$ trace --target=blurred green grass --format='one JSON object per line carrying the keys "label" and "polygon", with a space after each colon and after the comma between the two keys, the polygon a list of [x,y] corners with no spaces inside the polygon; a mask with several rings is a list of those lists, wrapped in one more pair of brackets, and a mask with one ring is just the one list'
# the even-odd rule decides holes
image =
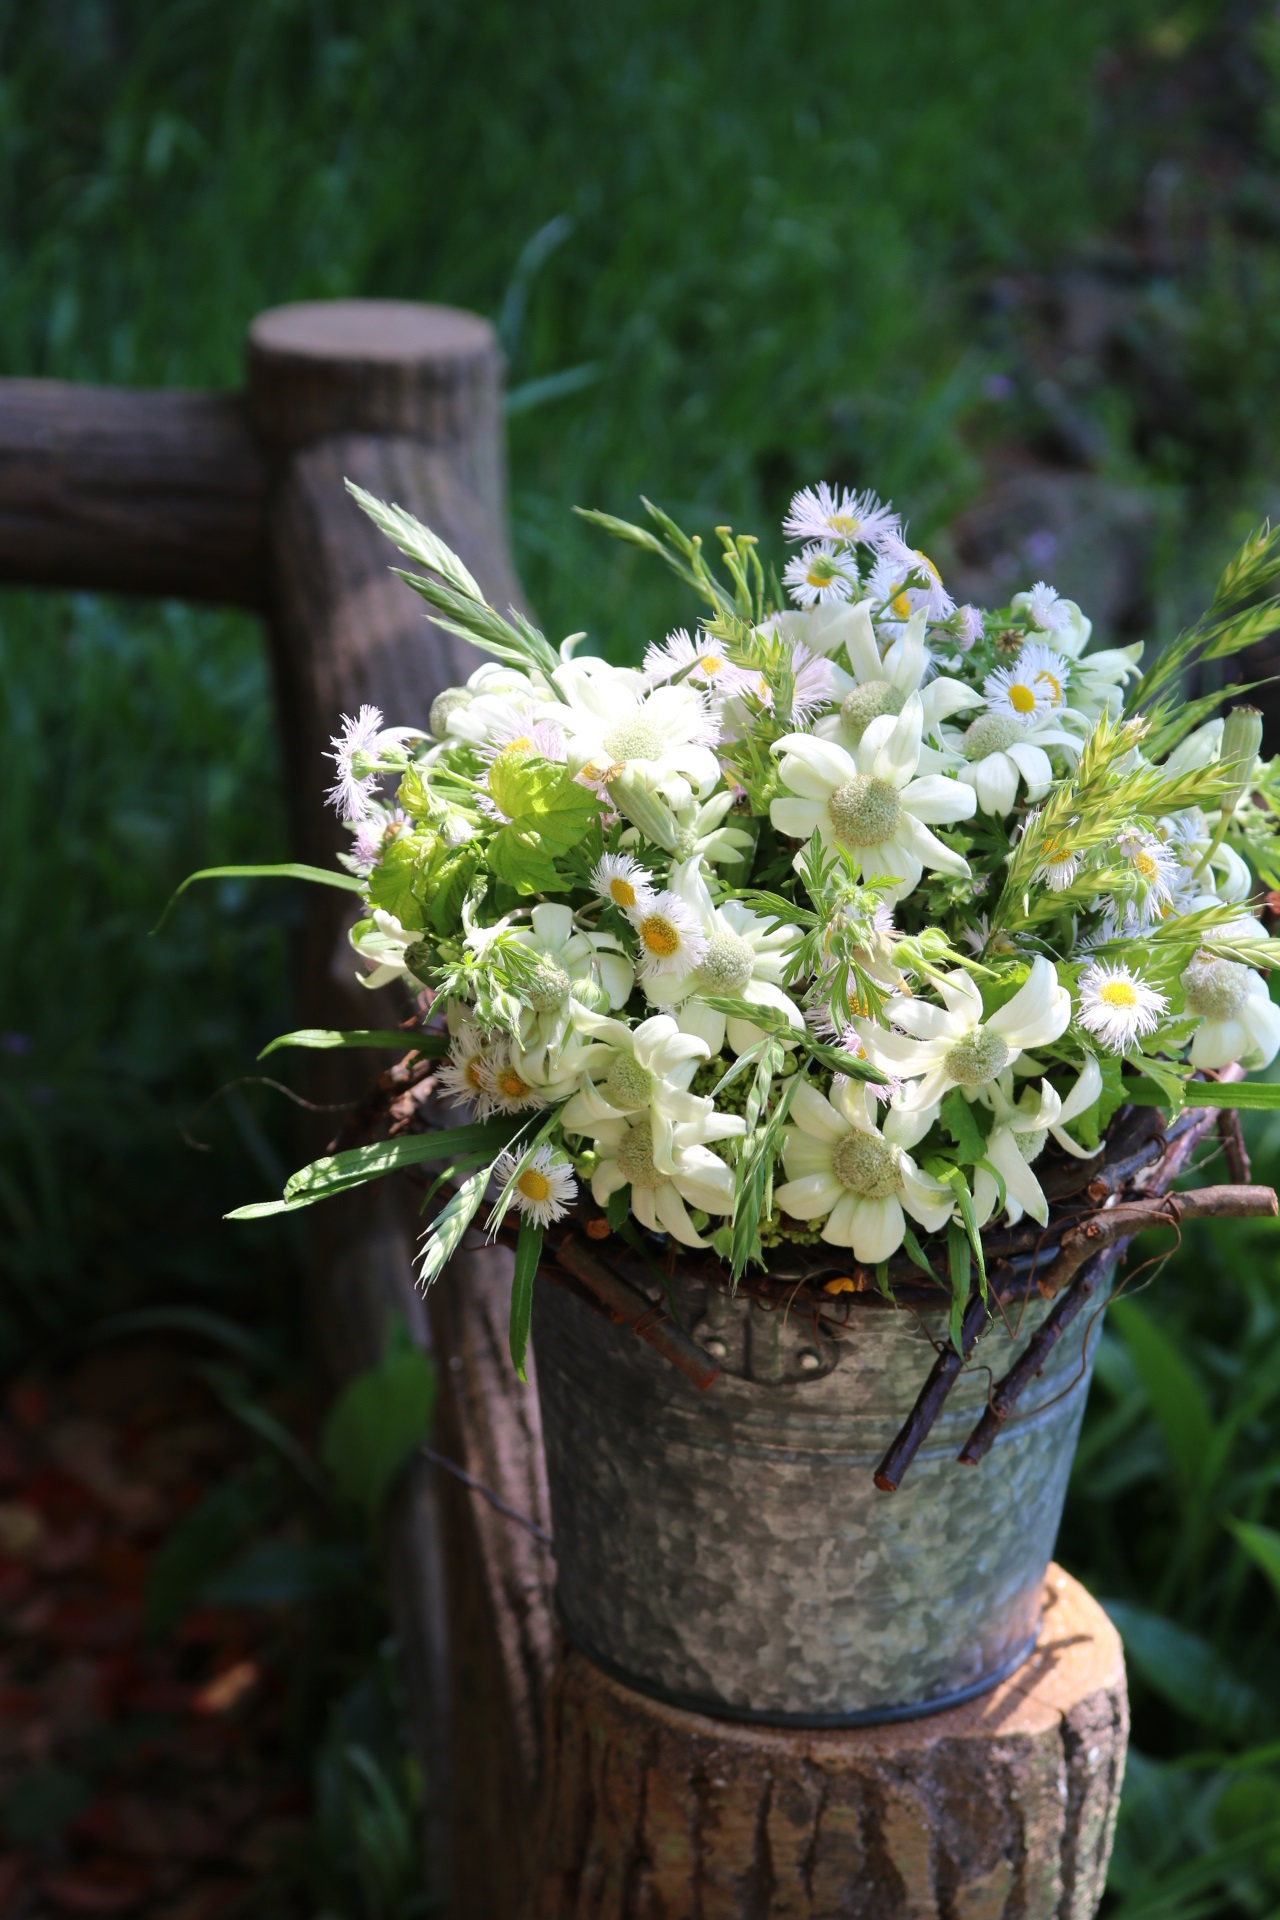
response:
{"label": "blurred green grass", "polygon": [[[1261,9],[1134,0],[939,0],[690,10],[670,4],[352,4],[347,0],[56,0],[37,10],[0,0],[0,373],[132,384],[236,384],[246,322],[276,300],[358,294],[448,300],[493,316],[509,359],[512,525],[521,573],[551,632],[581,627],[621,658],[688,611],[660,573],[572,521],[575,501],[631,515],[642,491],[696,525],[774,526],[792,486],[821,475],[879,487],[932,543],[979,490],[991,446],[1040,432],[1037,373],[991,287],[1100,255],[1146,220],[1167,167],[1236,166],[1235,197],[1174,264],[1148,273],[1123,357],[1082,373],[1072,400],[1097,438],[1096,471],[1159,498],[1164,535],[1149,593],[1163,620],[1197,592],[1241,519],[1275,494],[1280,403],[1274,21]],[[192,609],[11,593],[0,597],[0,791],[6,828],[0,904],[0,1368],[70,1343],[97,1314],[161,1296],[290,1318],[295,1291],[286,1240],[247,1253],[218,1219],[226,1204],[277,1183],[290,1123],[275,1095],[246,1086],[192,1118],[289,1019],[290,898],[230,885],[187,900],[158,942],[145,935],[175,881],[201,864],[279,856],[286,832],[261,636],[247,619]],[[1130,1919],[1278,1911],[1280,1685],[1274,1595],[1223,1521],[1279,1522],[1273,1236],[1205,1234],[1108,1335],[1062,1546],[1067,1563],[1127,1608],[1139,1743],[1117,1857],[1117,1910]],[[1185,82],[1184,53],[1206,77],[1207,106]],[[1262,1142],[1263,1169],[1280,1166],[1280,1140]],[[1152,368],[1180,382],[1161,405]]]}

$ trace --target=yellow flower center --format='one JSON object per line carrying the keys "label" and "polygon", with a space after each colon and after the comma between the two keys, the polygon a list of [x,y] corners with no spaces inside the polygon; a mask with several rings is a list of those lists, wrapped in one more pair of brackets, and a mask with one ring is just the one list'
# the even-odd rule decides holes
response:
{"label": "yellow flower center", "polygon": [[615,876],[609,883],[609,895],[614,904],[625,909],[634,907],[637,897],[635,889],[628,880]]}
{"label": "yellow flower center", "polygon": [[713,677],[723,671],[724,663],[720,658],[714,655],[703,655],[700,661],[700,668],[703,673]]}
{"label": "yellow flower center", "polygon": [[680,944],[680,932],[672,923],[660,914],[649,914],[639,923],[638,932],[640,942],[647,952],[658,958],[669,958],[678,951]]}
{"label": "yellow flower center", "polygon": [[1129,1011],[1137,1005],[1137,994],[1132,984],[1126,980],[1113,978],[1099,988],[1099,999],[1108,1006]]}
{"label": "yellow flower center", "polygon": [[1158,866],[1150,852],[1145,849],[1138,849],[1133,858],[1133,864],[1136,870],[1143,880],[1149,883],[1154,882],[1158,877]]}
{"label": "yellow flower center", "polygon": [[1027,715],[1035,712],[1036,696],[1032,689],[1022,684],[1014,682],[1010,687],[1008,695],[1011,707],[1020,715]]}
{"label": "yellow flower center", "polygon": [[806,573],[807,584],[816,589],[822,589],[829,586],[835,575],[835,571],[828,562],[816,558]]}
{"label": "yellow flower center", "polygon": [[503,1097],[514,1100],[525,1098],[532,1089],[513,1068],[508,1067],[500,1070],[495,1076],[494,1081],[495,1088]]}
{"label": "yellow flower center", "polygon": [[476,1092],[483,1092],[483,1057],[477,1053],[468,1060],[463,1070],[463,1075],[468,1085]]}
{"label": "yellow flower center", "polygon": [[525,752],[530,750],[533,744],[530,736],[525,735],[517,737],[505,743],[501,750],[503,754]]}
{"label": "yellow flower center", "polygon": [[915,550],[915,556],[936,584],[941,584],[941,577],[936,567],[926,554],[919,550]]}
{"label": "yellow flower center", "polygon": [[1063,698],[1063,688],[1061,682],[1048,669],[1042,669],[1035,676],[1036,684],[1048,690],[1051,698],[1051,702],[1054,706],[1061,705]]}
{"label": "yellow flower center", "polygon": [[911,609],[908,593],[904,590],[896,595],[890,602],[890,610],[899,620],[905,620],[909,618]]}
{"label": "yellow flower center", "polygon": [[835,513],[827,518],[826,524],[834,534],[846,539],[851,539],[859,532],[863,522],[854,515]]}
{"label": "yellow flower center", "polygon": [[535,1204],[544,1202],[551,1196],[551,1184],[543,1173],[532,1167],[525,1170],[519,1177],[516,1183],[519,1192],[527,1199]]}

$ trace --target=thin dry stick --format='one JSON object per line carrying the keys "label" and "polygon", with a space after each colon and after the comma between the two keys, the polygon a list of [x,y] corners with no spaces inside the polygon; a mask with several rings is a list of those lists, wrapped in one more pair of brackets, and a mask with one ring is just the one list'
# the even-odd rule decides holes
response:
{"label": "thin dry stick", "polygon": [[1186,1219],[1275,1217],[1278,1212],[1276,1194],[1270,1187],[1223,1185],[1126,1202],[1092,1216],[1063,1235],[1057,1255],[1037,1284],[1046,1298],[1055,1298],[1093,1254],[1144,1229],[1164,1225],[1178,1226]]}
{"label": "thin dry stick", "polygon": [[891,1493],[897,1490],[907,1469],[936,1420],[955,1381],[971,1355],[987,1318],[987,1305],[977,1289],[971,1294],[962,1319],[960,1349],[950,1343],[941,1350],[907,1420],[890,1446],[874,1475],[874,1483],[881,1492]]}
{"label": "thin dry stick", "polygon": [[1233,1181],[1238,1184],[1248,1184],[1251,1178],[1251,1166],[1243,1135],[1239,1114],[1236,1109],[1222,1109],[1218,1115],[1217,1126],[1227,1167]]}

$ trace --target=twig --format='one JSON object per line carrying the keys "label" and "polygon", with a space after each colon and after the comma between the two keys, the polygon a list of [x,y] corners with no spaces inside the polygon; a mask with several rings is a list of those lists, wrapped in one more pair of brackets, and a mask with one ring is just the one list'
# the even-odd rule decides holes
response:
{"label": "twig", "polygon": [[1025,1388],[1042,1370],[1054,1345],[1087,1303],[1113,1265],[1121,1258],[1126,1242],[1106,1246],[1088,1264],[1054,1306],[1019,1358],[992,1391],[987,1407],[957,1458],[961,1465],[977,1466],[999,1436],[1004,1421]]}
{"label": "twig", "polygon": [[424,1443],[419,1449],[420,1454],[432,1464],[448,1472],[471,1490],[479,1494],[499,1513],[528,1532],[540,1542],[551,1548],[553,1543],[551,1534],[507,1503],[492,1489],[454,1462]]}
{"label": "twig", "polygon": [[571,1232],[564,1235],[551,1251],[553,1260],[590,1293],[616,1324],[626,1325],[702,1390],[708,1388],[722,1370],[700,1347],[672,1323],[665,1307],[654,1304],[647,1296],[616,1275]]}
{"label": "twig", "polygon": [[951,1342],[940,1351],[932,1369],[906,1421],[887,1451],[874,1475],[874,1484],[881,1492],[892,1493],[898,1489],[907,1469],[936,1420],[959,1373],[970,1357],[987,1318],[987,1307],[980,1290],[970,1294],[961,1325],[960,1351]]}
{"label": "twig", "polygon": [[1227,1167],[1233,1181],[1238,1184],[1247,1184],[1251,1178],[1251,1166],[1243,1135],[1238,1109],[1223,1109],[1218,1112],[1217,1126]]}
{"label": "twig", "polygon": [[1041,1294],[1052,1299],[1066,1287],[1080,1267],[1097,1251],[1148,1228],[1163,1225],[1179,1226],[1184,1220],[1207,1217],[1234,1218],[1276,1217],[1278,1210],[1276,1194],[1271,1188],[1261,1186],[1223,1185],[1126,1202],[1096,1214],[1063,1235],[1057,1256],[1037,1282]]}

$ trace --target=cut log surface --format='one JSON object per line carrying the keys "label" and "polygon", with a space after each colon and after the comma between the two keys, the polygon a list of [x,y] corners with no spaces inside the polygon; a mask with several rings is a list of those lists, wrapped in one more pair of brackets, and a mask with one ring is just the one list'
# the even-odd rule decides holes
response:
{"label": "cut log surface", "polygon": [[612,1680],[574,1648],[563,1653],[553,1694],[545,1824],[529,1920],[875,1920],[1091,1920],[1102,1897],[1129,1732],[1120,1640],[1102,1609],[1056,1565],[1049,1570],[1038,1649],[1026,1666],[979,1700],[922,1720],[845,1732],[808,1732],[716,1721],[653,1702]]}

